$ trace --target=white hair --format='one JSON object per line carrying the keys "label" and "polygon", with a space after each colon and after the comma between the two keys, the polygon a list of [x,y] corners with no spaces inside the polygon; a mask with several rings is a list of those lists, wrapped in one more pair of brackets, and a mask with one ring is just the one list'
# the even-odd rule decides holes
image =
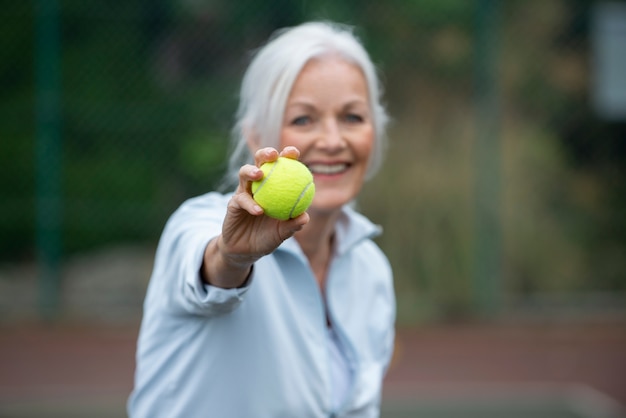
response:
{"label": "white hair", "polygon": [[241,87],[236,123],[232,133],[232,150],[223,188],[235,186],[238,182],[238,171],[243,164],[253,163],[253,158],[248,147],[247,136],[252,134],[260,147],[273,147],[278,149],[280,140],[280,132],[287,100],[294,82],[303,68],[310,60],[331,54],[337,55],[360,68],[364,75],[367,84],[375,135],[375,142],[368,169],[366,179],[371,178],[381,166],[386,144],[386,129],[388,118],[386,111],[381,102],[382,91],[375,67],[366,51],[350,27],[328,22],[308,22],[295,27],[279,30],[270,38],[269,42],[255,53],[253,59],[244,75]]}

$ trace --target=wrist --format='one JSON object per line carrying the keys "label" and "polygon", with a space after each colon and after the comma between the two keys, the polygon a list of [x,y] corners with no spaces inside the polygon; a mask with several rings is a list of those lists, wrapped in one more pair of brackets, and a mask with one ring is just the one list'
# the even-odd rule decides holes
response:
{"label": "wrist", "polygon": [[208,242],[204,255],[203,264],[201,269],[203,281],[208,284],[223,288],[232,288],[241,287],[247,280],[251,272],[253,263],[248,257],[236,256],[223,251],[223,244],[221,235]]}

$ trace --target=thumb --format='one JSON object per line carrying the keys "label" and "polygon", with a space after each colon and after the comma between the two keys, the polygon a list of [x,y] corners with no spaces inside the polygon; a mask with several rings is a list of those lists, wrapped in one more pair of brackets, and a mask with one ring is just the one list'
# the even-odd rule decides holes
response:
{"label": "thumb", "polygon": [[305,212],[295,218],[280,222],[278,228],[280,237],[283,241],[289,238],[299,231],[310,221],[310,216]]}

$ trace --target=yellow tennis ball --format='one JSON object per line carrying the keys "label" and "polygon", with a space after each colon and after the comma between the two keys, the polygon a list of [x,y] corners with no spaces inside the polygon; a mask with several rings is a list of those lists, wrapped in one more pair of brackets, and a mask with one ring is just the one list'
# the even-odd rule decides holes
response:
{"label": "yellow tennis ball", "polygon": [[266,215],[276,219],[285,220],[296,217],[305,212],[312,202],[315,192],[315,187],[312,174],[304,164],[294,159],[283,157],[279,157],[276,161],[263,164],[260,168],[265,175],[261,180],[253,182],[251,187],[254,199],[263,209]]}

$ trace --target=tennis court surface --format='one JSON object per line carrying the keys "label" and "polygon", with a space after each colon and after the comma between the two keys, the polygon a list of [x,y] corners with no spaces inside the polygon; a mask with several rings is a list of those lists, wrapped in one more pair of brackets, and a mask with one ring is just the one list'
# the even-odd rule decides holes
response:
{"label": "tennis court surface", "polygon": [[[584,323],[432,326],[398,331],[396,354],[386,381],[382,418],[403,418],[623,418],[626,401],[626,323],[621,321]],[[52,326],[2,326],[0,334],[0,417],[28,418],[35,417],[102,417],[113,418],[125,416],[124,404],[132,385],[136,327]]]}

